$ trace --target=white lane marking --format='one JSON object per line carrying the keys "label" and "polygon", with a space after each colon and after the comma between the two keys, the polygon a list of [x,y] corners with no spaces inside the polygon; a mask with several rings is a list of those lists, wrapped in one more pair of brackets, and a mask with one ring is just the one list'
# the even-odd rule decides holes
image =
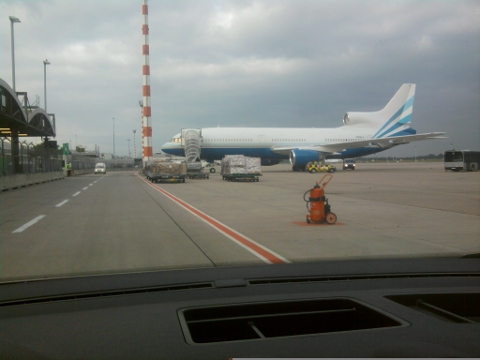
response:
{"label": "white lane marking", "polygon": [[92,183],[90,184],[88,185],[91,186],[94,184]]}
{"label": "white lane marking", "polygon": [[80,194],[82,192],[80,191],[76,192],[76,193],[72,195],[74,197]]}
{"label": "white lane marking", "polygon": [[87,190],[88,188],[89,187],[85,187],[81,190]]}
{"label": "white lane marking", "polygon": [[69,199],[65,200],[54,206],[57,207],[61,207],[62,206],[70,200],[67,200]]}
{"label": "white lane marking", "polygon": [[20,233],[22,232],[29,227],[33,225],[37,222],[45,217],[47,215],[41,215],[37,217],[25,224],[19,228],[13,231],[12,233]]}

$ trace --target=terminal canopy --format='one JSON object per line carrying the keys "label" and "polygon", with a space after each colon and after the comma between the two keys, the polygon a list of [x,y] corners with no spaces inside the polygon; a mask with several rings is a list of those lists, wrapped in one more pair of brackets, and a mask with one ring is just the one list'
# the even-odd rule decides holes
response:
{"label": "terminal canopy", "polygon": [[[19,92],[15,93],[11,87],[2,79],[0,79],[0,95],[1,99],[0,110],[0,135],[10,137],[15,132],[18,136],[41,137],[55,137],[56,135],[54,126],[49,116],[44,109],[31,107],[28,102],[27,92]],[[22,97],[22,100],[18,97]]]}

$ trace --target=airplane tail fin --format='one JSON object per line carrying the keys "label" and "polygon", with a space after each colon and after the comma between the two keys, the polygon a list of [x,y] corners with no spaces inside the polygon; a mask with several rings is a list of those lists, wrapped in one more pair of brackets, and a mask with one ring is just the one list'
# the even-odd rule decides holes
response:
{"label": "airplane tail fin", "polygon": [[344,121],[345,125],[354,124],[364,124],[374,128],[376,132],[374,133],[373,138],[389,137],[393,136],[412,135],[417,133],[410,125],[412,114],[415,90],[416,84],[403,84],[396,93],[382,110],[375,112],[350,112],[345,114]]}
{"label": "airplane tail fin", "polygon": [[403,84],[397,92],[388,103],[380,112],[383,119],[387,120],[381,127],[373,137],[375,138],[405,135],[412,135],[416,133],[415,129],[410,128],[414,100],[415,88],[415,84]]}

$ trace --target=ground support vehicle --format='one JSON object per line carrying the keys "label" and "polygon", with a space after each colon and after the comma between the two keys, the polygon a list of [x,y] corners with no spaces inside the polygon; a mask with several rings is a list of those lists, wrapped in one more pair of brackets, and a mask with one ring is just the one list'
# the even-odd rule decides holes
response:
{"label": "ground support vehicle", "polygon": [[241,155],[227,155],[222,159],[221,174],[223,180],[232,181],[254,181],[258,182],[261,175],[261,159],[259,158],[248,157]]}
{"label": "ground support vehicle", "polygon": [[147,164],[145,170],[145,174],[148,180],[155,183],[158,182],[182,182],[184,183],[187,176],[187,164],[184,162],[158,161],[152,161]]}
{"label": "ground support vehicle", "polygon": [[209,172],[211,173],[215,173],[216,171],[215,167],[214,166],[219,164],[215,163],[207,163],[209,164],[205,165],[205,168],[209,168]]}
{"label": "ground support vehicle", "polygon": [[222,176],[223,180],[232,181],[248,181],[259,182],[259,176],[263,175],[261,174],[228,174]]}
{"label": "ground support vehicle", "polygon": [[209,174],[203,171],[201,162],[197,161],[198,162],[187,162],[187,177],[190,179],[209,179]]}
{"label": "ground support vehicle", "polygon": [[461,151],[455,150],[449,150],[444,152],[444,167],[445,171],[450,170],[455,171],[476,171],[480,170],[480,151],[475,151],[465,150]]}
{"label": "ground support vehicle", "polygon": [[184,175],[174,175],[163,173],[158,174],[154,174],[152,173],[147,171],[146,173],[147,179],[154,183],[163,182],[185,182],[186,174]]}
{"label": "ground support vehicle", "polygon": [[187,178],[192,179],[209,179],[209,173],[203,172],[205,171],[201,171],[199,172],[188,172],[187,177]]}
{"label": "ground support vehicle", "polygon": [[336,171],[336,167],[330,164],[322,164],[318,162],[314,162],[308,163],[306,166],[306,170],[310,172],[310,173],[325,172],[332,173]]}
{"label": "ground support vehicle", "polygon": [[352,169],[350,170],[355,170],[356,164],[355,166],[355,161],[351,159],[346,159],[343,164],[343,170]]}

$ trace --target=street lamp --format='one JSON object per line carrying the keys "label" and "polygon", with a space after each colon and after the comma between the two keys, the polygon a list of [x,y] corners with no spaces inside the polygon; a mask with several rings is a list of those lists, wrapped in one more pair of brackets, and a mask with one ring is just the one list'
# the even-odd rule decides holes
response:
{"label": "street lamp", "polygon": [[113,119],[113,157],[115,157],[115,118],[111,118]]}
{"label": "street lamp", "polygon": [[47,103],[46,86],[46,66],[51,64],[50,63],[47,59],[43,61],[44,67],[44,107],[46,113],[47,111]]}
{"label": "street lamp", "polygon": [[131,157],[130,148],[130,139],[127,139],[128,145],[128,153],[129,159]]}
{"label": "street lamp", "polygon": [[9,16],[9,17],[11,24],[11,46],[12,66],[12,84],[14,92],[16,91],[15,80],[15,66],[14,47],[14,23],[18,22],[18,23],[22,22],[19,19],[13,16]]}
{"label": "street lamp", "polygon": [[137,156],[136,155],[136,129],[133,129],[134,139],[134,160]]}

